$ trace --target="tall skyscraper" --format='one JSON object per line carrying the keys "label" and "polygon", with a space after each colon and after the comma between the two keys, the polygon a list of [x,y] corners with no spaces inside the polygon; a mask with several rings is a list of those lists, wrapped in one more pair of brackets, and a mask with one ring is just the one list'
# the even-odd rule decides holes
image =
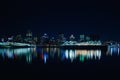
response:
{"label": "tall skyscraper", "polygon": [[29,29],[28,32],[26,34],[26,40],[27,42],[31,42],[32,41],[32,37],[33,35],[31,31]]}
{"label": "tall skyscraper", "polygon": [[85,35],[83,34],[81,35],[80,36],[80,41],[84,41],[85,39]]}

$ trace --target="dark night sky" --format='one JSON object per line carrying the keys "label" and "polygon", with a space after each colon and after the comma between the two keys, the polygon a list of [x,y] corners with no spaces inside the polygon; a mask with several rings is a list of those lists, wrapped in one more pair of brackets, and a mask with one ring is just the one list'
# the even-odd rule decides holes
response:
{"label": "dark night sky", "polygon": [[102,38],[106,40],[106,39],[110,40],[110,39],[119,41],[120,40],[119,33],[120,35],[119,29],[120,31],[120,9],[119,2],[102,2],[90,1],[92,0],[78,2],[74,1],[60,1],[56,0],[56,2],[54,1],[48,0],[50,1],[39,2],[34,0],[24,1],[17,1],[19,0],[13,1],[9,0],[9,1],[0,2],[0,29],[0,35],[5,35],[9,34],[14,35],[20,33],[20,34],[24,34],[28,29],[32,30],[34,34],[43,34],[44,32],[48,33],[52,35],[59,33],[59,32],[64,33],[67,35],[71,33],[74,33],[75,35],[84,34],[99,34]]}

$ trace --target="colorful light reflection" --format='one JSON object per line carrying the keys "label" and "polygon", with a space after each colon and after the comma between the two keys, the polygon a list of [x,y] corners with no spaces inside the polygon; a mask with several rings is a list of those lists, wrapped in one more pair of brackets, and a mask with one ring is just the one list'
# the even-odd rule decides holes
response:
{"label": "colorful light reflection", "polygon": [[[4,57],[2,58],[4,59],[8,58],[11,59],[16,60],[20,59],[18,60],[25,58],[26,62],[29,63],[33,62],[34,59],[38,59],[42,61],[46,64],[49,60],[53,60],[60,59],[62,61],[67,60],[71,60],[69,61],[73,62],[78,59],[78,61],[83,62],[89,60],[99,60],[101,59],[102,51],[100,50],[89,50],[73,49],[75,50],[70,49],[66,49],[66,50],[58,48],[25,48],[11,49],[8,48],[4,49],[0,49],[0,56]],[[115,54],[119,55],[120,51],[120,48],[116,48],[112,47],[113,48],[108,48],[107,54],[110,55],[108,54],[112,55],[114,54],[117,55]]]}
{"label": "colorful light reflection", "polygon": [[78,57],[80,57],[80,61],[84,61],[85,57],[87,59],[91,59],[95,58],[96,60],[96,58],[100,59],[101,57],[101,50],[67,50],[66,49],[65,54],[66,59],[71,59],[71,61],[72,61]]}

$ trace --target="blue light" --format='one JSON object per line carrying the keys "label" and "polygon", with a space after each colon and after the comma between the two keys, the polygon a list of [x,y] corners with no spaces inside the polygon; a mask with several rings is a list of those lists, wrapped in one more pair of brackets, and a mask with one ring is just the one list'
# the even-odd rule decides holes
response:
{"label": "blue light", "polygon": [[44,54],[44,63],[46,63],[48,58],[48,54]]}

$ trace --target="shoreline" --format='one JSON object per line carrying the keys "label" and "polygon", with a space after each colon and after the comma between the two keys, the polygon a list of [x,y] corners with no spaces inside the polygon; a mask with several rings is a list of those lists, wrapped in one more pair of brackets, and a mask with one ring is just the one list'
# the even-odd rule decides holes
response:
{"label": "shoreline", "polygon": [[34,47],[43,48],[55,48],[68,49],[108,49],[108,46],[106,45],[82,45],[78,46],[76,45],[67,45],[63,46],[59,45],[37,45],[35,46],[0,46],[0,48],[36,48]]}

